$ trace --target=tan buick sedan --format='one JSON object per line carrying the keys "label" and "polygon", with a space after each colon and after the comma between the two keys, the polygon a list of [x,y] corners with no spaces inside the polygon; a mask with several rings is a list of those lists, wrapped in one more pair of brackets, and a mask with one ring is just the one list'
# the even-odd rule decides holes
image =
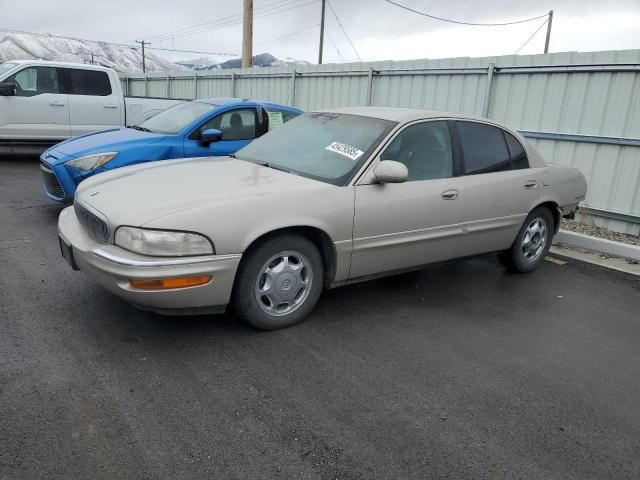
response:
{"label": "tan buick sedan", "polygon": [[[586,178],[576,169],[546,165],[536,151],[516,132],[488,120],[447,113],[395,108],[354,107],[304,114],[258,139],[232,157],[187,159],[149,163],[100,174],[82,183],[73,206],[63,210],[59,218],[60,248],[69,263],[121,297],[142,308],[169,314],[221,313],[230,303],[241,317],[260,329],[276,329],[300,322],[312,311],[324,288],[330,288],[461,257],[496,252],[508,270],[530,272],[544,259],[561,217],[572,214],[586,194]],[[222,137],[221,132],[208,132],[212,142]]]}

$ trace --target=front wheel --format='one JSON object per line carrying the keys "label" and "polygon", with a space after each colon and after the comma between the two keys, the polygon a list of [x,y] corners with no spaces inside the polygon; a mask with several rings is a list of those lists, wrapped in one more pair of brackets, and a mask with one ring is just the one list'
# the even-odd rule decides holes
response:
{"label": "front wheel", "polygon": [[547,208],[541,207],[533,210],[526,219],[511,248],[499,255],[500,261],[511,271],[525,273],[533,271],[544,259],[551,245],[554,226],[554,222],[552,214]]}
{"label": "front wheel", "polygon": [[304,237],[296,235],[284,235],[268,239],[249,251],[239,270],[233,296],[234,307],[239,316],[255,327],[264,330],[273,330],[290,326],[300,322],[311,312],[319,298],[323,288],[324,270],[321,255],[313,243]]}

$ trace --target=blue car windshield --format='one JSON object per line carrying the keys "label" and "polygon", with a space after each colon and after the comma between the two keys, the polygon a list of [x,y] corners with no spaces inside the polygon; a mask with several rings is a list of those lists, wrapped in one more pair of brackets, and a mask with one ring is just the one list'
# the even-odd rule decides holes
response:
{"label": "blue car windshield", "polygon": [[142,123],[140,127],[145,130],[154,133],[171,134],[175,134],[181,131],[188,125],[203,115],[218,107],[215,105],[193,101],[189,101],[178,104],[163,111],[155,115]]}
{"label": "blue car windshield", "polygon": [[396,123],[390,121],[355,115],[323,112],[325,113],[308,113],[293,119],[250,143],[235,154],[236,158],[337,185],[346,185],[374,149]]}

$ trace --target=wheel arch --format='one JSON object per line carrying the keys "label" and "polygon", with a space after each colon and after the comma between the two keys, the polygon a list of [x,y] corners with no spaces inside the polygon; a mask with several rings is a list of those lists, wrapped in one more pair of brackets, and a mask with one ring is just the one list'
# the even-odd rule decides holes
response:
{"label": "wheel arch", "polygon": [[531,211],[532,211],[538,208],[547,208],[551,213],[553,217],[554,223],[554,234],[558,232],[560,225],[561,215],[561,211],[558,203],[552,200],[546,200],[536,205]]}
{"label": "wheel arch", "polygon": [[247,254],[264,242],[273,237],[286,234],[296,234],[304,237],[311,241],[316,247],[320,253],[324,264],[324,284],[327,288],[332,282],[335,277],[337,269],[337,252],[334,244],[330,236],[323,230],[317,227],[305,225],[293,225],[274,229],[264,233],[252,240],[244,251],[243,258],[248,258]]}

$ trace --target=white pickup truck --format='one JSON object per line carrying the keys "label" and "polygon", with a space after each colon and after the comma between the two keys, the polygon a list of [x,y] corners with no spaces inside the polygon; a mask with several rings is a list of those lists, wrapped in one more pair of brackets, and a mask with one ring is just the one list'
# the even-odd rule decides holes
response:
{"label": "white pickup truck", "polygon": [[0,62],[0,153],[23,153],[40,151],[46,147],[70,137],[113,127],[137,125],[151,116],[179,102],[175,100],[140,97],[125,97],[117,73],[112,69],[99,66],[34,60]]}

